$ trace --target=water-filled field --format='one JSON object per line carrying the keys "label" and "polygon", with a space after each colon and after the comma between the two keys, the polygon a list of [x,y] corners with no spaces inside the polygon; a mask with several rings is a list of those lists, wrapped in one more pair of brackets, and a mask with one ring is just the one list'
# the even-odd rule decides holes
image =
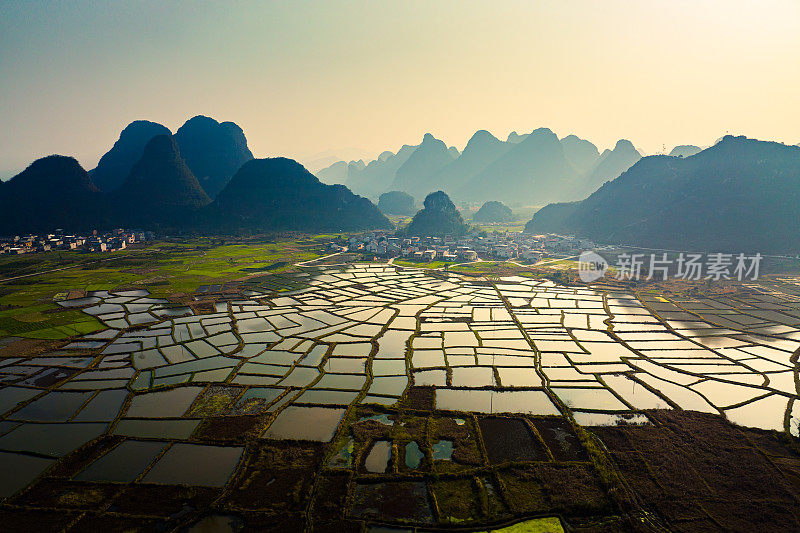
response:
{"label": "water-filled field", "polygon": [[[174,525],[199,519],[225,522],[259,513],[287,530],[339,523],[395,524],[411,527],[440,524],[503,524],[549,514],[577,524],[621,513],[595,443],[583,427],[654,424],[652,409],[682,409],[716,414],[742,426],[798,433],[796,349],[800,346],[800,298],[757,286],[740,296],[679,298],[560,286],[550,281],[518,276],[491,281],[447,273],[402,269],[384,265],[351,265],[264,276],[237,284],[233,291],[211,286],[199,286],[196,294],[215,303],[202,309],[151,297],[146,291],[94,292],[59,304],[98,318],[108,329],[84,336],[52,352],[0,359],[0,468],[0,493],[17,513],[32,502],[46,510],[68,509],[61,518],[71,526],[117,514]],[[178,502],[192,502],[181,517]],[[561,528],[557,519],[541,525]]]}

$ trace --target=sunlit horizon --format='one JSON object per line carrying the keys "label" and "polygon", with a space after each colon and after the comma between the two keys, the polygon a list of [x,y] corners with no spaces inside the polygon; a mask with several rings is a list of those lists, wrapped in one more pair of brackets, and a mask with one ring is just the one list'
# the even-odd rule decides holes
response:
{"label": "sunlit horizon", "polygon": [[504,141],[510,131],[524,133],[545,126],[561,137],[573,134],[595,143],[602,152],[624,137],[645,154],[661,153],[681,144],[708,146],[727,133],[793,144],[800,142],[800,73],[794,56],[800,47],[800,4],[785,2],[507,2],[503,3],[421,2],[331,2],[297,5],[252,2],[196,4],[185,2],[96,5],[85,1],[54,5],[0,2],[0,86],[4,95],[0,103],[0,178],[8,179],[39,157],[55,153],[73,156],[91,170],[129,122],[140,119],[161,123],[174,132],[188,118],[200,114],[241,125],[255,157],[287,156],[305,162],[328,155],[346,159],[373,158],[383,151],[418,143],[426,132],[461,150],[474,132],[483,128]]}

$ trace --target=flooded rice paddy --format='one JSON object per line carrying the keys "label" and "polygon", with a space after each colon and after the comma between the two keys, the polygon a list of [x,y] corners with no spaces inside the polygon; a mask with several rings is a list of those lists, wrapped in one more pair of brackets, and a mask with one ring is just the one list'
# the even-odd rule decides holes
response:
{"label": "flooded rice paddy", "polygon": [[[146,291],[96,292],[60,304],[96,316],[108,329],[74,340],[56,352],[0,359],[0,470],[0,497],[19,502],[49,484],[61,487],[62,499],[49,502],[49,508],[80,507],[63,501],[64,490],[124,514],[121,493],[138,499],[160,494],[165,502],[183,500],[186,487],[197,487],[190,498],[227,501],[220,514],[197,517],[197,527],[238,521],[228,515],[262,509],[273,491],[279,502],[294,494],[279,511],[287,516],[300,513],[302,524],[339,518],[384,523],[410,521],[416,527],[446,523],[494,522],[543,511],[520,494],[549,484],[549,468],[562,468],[562,475],[597,478],[576,427],[650,423],[646,409],[685,409],[717,414],[739,425],[798,434],[797,349],[800,345],[800,298],[756,287],[744,297],[663,298],[588,288],[575,288],[526,277],[508,277],[492,282],[441,273],[363,265],[310,270],[249,280],[235,299],[219,298],[205,314],[149,296]],[[607,512],[607,500],[600,490],[575,501],[599,514]],[[324,489],[342,498],[335,513],[314,498]],[[156,521],[181,522],[160,509],[137,510]],[[564,517],[576,510],[566,505],[554,508]]]}

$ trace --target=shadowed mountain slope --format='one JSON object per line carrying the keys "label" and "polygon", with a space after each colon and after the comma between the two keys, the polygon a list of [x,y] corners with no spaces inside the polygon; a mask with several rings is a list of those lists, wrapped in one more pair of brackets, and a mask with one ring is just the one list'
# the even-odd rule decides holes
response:
{"label": "shadowed mountain slope", "polygon": [[288,230],[317,232],[326,231],[349,231],[367,229],[391,229],[391,223],[368,199],[355,195],[344,185],[325,185],[296,161],[285,158],[253,159],[244,164],[212,203],[201,211],[201,225],[232,230],[240,229],[261,231]]}
{"label": "shadowed mountain slope", "polygon": [[349,163],[340,161],[316,173],[320,180],[328,184],[343,184],[348,186],[354,193],[374,198],[391,189],[397,171],[408,159],[418,146],[404,145],[396,154],[390,151],[385,151],[379,155],[377,159],[370,162],[364,166],[362,161]]}
{"label": "shadowed mountain slope", "polygon": [[415,199],[410,195],[401,191],[391,191],[386,193],[381,194],[379,198],[378,207],[382,213],[400,215],[410,215],[415,213]]}
{"label": "shadowed mountain slope", "polygon": [[472,221],[476,223],[502,223],[514,220],[514,216],[512,210],[501,202],[493,201],[488,201],[483,204],[473,217]]}
{"label": "shadowed mountain slope", "polygon": [[536,214],[526,226],[526,232],[571,233],[600,242],[689,250],[749,252],[795,252],[800,250],[800,148],[739,137],[726,136],[721,142],[688,158],[653,156],[643,158],[618,178],[605,184],[582,202],[548,206]]}
{"label": "shadowed mountain slope", "polygon": [[121,133],[119,138],[108,152],[102,156],[96,168],[89,172],[93,181],[100,190],[108,192],[115,190],[120,187],[129,174],[132,167],[141,157],[145,147],[152,138],[158,135],[171,135],[170,130],[158,123],[142,120],[131,122]]}
{"label": "shadowed mountain slope", "polygon": [[557,136],[548,128],[540,128],[532,132],[453,194],[458,198],[473,201],[481,201],[487,198],[495,198],[503,202],[515,204],[541,204],[564,198],[565,194],[574,188],[579,175],[567,160],[562,146]]}
{"label": "shadowed mountain slope", "polygon": [[175,134],[175,138],[180,148],[180,153],[206,193],[213,199],[222,190],[230,179],[243,164],[253,158],[242,129],[233,122],[218,122],[211,118],[200,115],[188,120]]}
{"label": "shadowed mountain slope", "polygon": [[628,169],[641,158],[641,154],[638,152],[630,141],[623,139],[617,142],[613,150],[605,150],[599,157],[595,166],[587,176],[579,181],[573,196],[576,198],[583,198],[590,194],[604,183],[614,179]]}
{"label": "shadowed mountain slope", "polygon": [[175,139],[170,135],[159,135],[150,140],[144,149],[142,157],[133,167],[128,177],[123,184],[113,195],[120,212],[125,213],[126,224],[142,225],[150,222],[177,221],[188,213],[207,204],[211,201],[182,157]]}
{"label": "shadowed mountain slope", "polygon": [[432,177],[429,187],[438,188],[444,191],[455,191],[468,182],[499,158],[511,148],[510,144],[502,142],[486,130],[479,130],[470,139],[460,156],[448,164]]}
{"label": "shadowed mountain slope", "polygon": [[439,191],[428,194],[424,202],[424,208],[417,213],[403,232],[406,236],[441,236],[448,235],[459,236],[465,234],[468,228],[455,206],[446,193]]}
{"label": "shadowed mountain slope", "polygon": [[430,192],[431,184],[435,182],[434,176],[447,165],[451,163],[455,158],[444,142],[427,133],[421,143],[397,170],[391,189],[404,191],[416,197],[420,197]]}
{"label": "shadowed mountain slope", "polygon": [[596,146],[590,142],[573,135],[568,135],[560,140],[565,156],[575,170],[581,174],[586,174],[592,170],[598,161],[600,154]]}
{"label": "shadowed mountain slope", "polygon": [[51,155],[35,161],[19,174],[4,183],[0,191],[0,235],[34,232],[50,232],[57,228],[62,228],[68,231],[88,230],[105,221],[104,211],[104,194],[100,193],[89,175],[74,158],[60,155]]}

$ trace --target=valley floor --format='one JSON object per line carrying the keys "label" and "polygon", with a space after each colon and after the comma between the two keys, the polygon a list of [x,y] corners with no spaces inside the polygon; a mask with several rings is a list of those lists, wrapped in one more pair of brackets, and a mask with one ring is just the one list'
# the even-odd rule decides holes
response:
{"label": "valley floor", "polygon": [[5,527],[46,531],[124,530],[383,531],[478,530],[531,531],[791,530],[800,528],[800,465],[797,357],[800,346],[800,279],[786,275],[747,284],[717,286],[572,284],[567,273],[500,263],[431,270],[370,263],[335,264],[341,257],[306,263],[326,255],[322,237],[269,243],[170,243],[121,255],[106,263],[88,263],[82,258],[51,258],[46,265],[0,263],[5,278],[73,261],[71,269],[1,283],[0,342],[0,512]]}

